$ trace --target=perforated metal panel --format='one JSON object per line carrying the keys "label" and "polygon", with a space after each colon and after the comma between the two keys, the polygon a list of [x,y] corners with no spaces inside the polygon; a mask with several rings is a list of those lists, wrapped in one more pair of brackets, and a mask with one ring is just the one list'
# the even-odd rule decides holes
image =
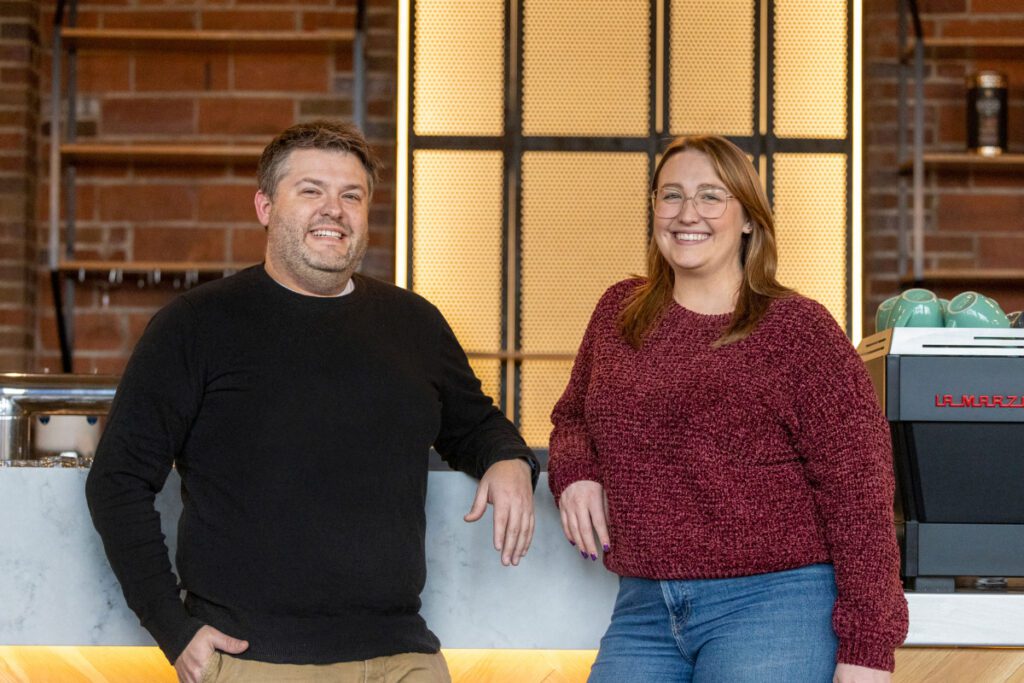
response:
{"label": "perforated metal panel", "polygon": [[825,138],[844,138],[847,134],[847,3],[839,0],[775,0],[774,51],[774,133],[782,137]]}
{"label": "perforated metal panel", "polygon": [[521,335],[523,351],[535,353],[575,353],[595,303],[609,285],[632,274],[644,273],[645,263],[648,170],[646,155],[639,153],[573,153],[531,152],[523,155],[522,192]]}
{"label": "perforated metal panel", "polygon": [[755,13],[753,0],[721,0],[713,5],[695,0],[671,2],[670,85],[669,127],[673,134],[700,134],[751,135],[753,131],[755,53],[754,49]]}
{"label": "perforated metal panel", "polygon": [[488,359],[484,359],[470,358],[470,365],[474,373],[481,382],[483,392],[488,396],[492,398],[496,405],[500,405],[501,401],[500,383],[501,361]]}
{"label": "perforated metal panel", "polygon": [[[447,151],[416,150],[413,155],[413,205],[412,274],[414,289],[437,306],[445,316],[466,351],[492,352],[501,348],[502,276],[502,220],[503,154],[492,151]],[[499,365],[496,361],[474,360],[473,365],[490,396],[497,397]]]}
{"label": "perforated metal panel", "polygon": [[643,136],[648,134],[649,98],[649,58],[650,8],[648,2],[621,2],[610,0],[525,0],[523,27],[523,133],[527,135],[621,136]]}
{"label": "perforated metal panel", "polygon": [[[630,275],[644,273],[645,262],[648,170],[645,154],[532,152],[523,156],[522,192],[521,349],[529,353],[575,353],[596,302],[608,286]],[[546,445],[550,427],[550,411],[566,385],[571,362],[525,361],[522,370],[520,413],[520,425],[530,444]]]}
{"label": "perforated metal panel", "polygon": [[504,123],[504,53],[505,13],[503,0],[415,0],[415,36],[413,62],[413,128],[418,135],[502,135]]}
{"label": "perforated metal panel", "polygon": [[775,192],[774,199],[779,255],[778,275],[781,282],[814,299],[826,306],[842,327],[846,326],[848,277],[847,270],[847,156],[835,154],[775,154],[773,168]]}
{"label": "perforated metal panel", "polygon": [[556,361],[535,360],[522,362],[521,377],[520,428],[525,441],[532,447],[547,447],[552,427],[550,416],[554,405],[564,392],[569,380],[572,366],[571,361]]}

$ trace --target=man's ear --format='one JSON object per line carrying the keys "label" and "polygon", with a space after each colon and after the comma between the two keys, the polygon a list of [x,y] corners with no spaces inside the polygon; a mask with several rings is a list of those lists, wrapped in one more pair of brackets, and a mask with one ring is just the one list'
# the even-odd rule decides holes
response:
{"label": "man's ear", "polygon": [[272,206],[272,200],[260,190],[255,193],[254,202],[256,212],[259,222],[266,228],[269,224],[270,215]]}

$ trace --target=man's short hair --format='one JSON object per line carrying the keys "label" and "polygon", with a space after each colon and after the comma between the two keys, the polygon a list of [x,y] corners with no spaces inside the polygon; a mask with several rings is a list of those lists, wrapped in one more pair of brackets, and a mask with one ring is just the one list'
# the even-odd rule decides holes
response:
{"label": "man's short hair", "polygon": [[350,153],[358,158],[366,170],[368,190],[371,195],[378,177],[380,162],[374,155],[364,136],[355,126],[339,121],[323,119],[293,125],[281,133],[270,142],[264,150],[258,163],[257,176],[259,190],[268,197],[273,197],[276,187],[286,172],[285,165],[291,152],[298,149],[312,149]]}

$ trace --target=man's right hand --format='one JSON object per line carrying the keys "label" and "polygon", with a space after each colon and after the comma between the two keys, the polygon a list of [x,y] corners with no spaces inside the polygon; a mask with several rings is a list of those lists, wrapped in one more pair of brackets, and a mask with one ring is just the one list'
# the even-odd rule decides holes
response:
{"label": "man's right hand", "polygon": [[238,654],[248,649],[248,642],[231,637],[208,625],[204,625],[199,629],[186,648],[179,656],[174,663],[174,667],[177,673],[180,683],[201,683],[202,678],[205,667],[213,653],[217,650],[230,654]]}

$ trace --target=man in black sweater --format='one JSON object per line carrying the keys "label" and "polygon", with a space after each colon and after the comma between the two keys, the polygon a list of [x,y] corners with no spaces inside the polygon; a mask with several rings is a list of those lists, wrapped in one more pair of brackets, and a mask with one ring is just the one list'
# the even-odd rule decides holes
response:
{"label": "man in black sweater", "polygon": [[[267,147],[260,160],[256,212],[268,235],[265,263],[193,290],[164,307],[151,321],[125,369],[87,484],[88,507],[128,603],[175,667],[181,681],[310,680],[330,666],[330,680],[357,680],[384,671],[382,680],[445,681],[449,676],[437,640],[418,613],[425,579],[425,503],[429,449],[432,445],[451,466],[481,479],[467,521],[479,520],[490,502],[494,509],[494,543],[504,565],[517,565],[530,544],[534,526],[532,494],[538,464],[518,433],[482,392],[453,333],[437,309],[415,294],[355,273],[368,245],[368,206],[378,165],[360,133],[345,124],[320,121],[288,128]],[[176,556],[180,586],[173,573],[153,502],[174,464],[180,474],[183,505]]]}

